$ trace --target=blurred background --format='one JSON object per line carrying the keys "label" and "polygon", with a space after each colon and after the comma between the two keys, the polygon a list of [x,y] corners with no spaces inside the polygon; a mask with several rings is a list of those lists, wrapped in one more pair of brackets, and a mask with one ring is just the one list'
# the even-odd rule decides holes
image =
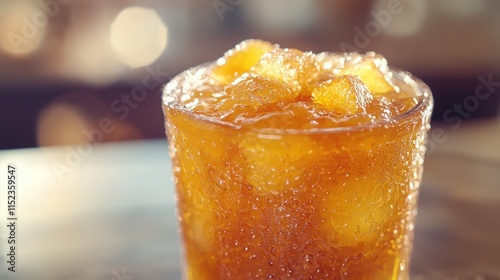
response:
{"label": "blurred background", "polygon": [[[429,84],[436,98],[435,120],[456,124],[458,118],[465,121],[498,115],[499,104],[500,50],[500,1],[490,0],[329,0],[306,1],[296,0],[163,0],[111,0],[107,1],[89,0],[1,0],[0,6],[0,149],[76,144],[82,141],[102,142],[164,137],[160,97],[162,87],[171,78],[186,68],[218,58],[228,49],[246,38],[261,38],[284,46],[315,51],[376,51],[386,56],[391,65],[411,71]],[[475,96],[477,87],[483,84],[481,98]],[[96,130],[104,131],[107,126],[112,126],[112,132],[99,134]]]}
{"label": "blurred background", "polygon": [[[497,216],[500,211],[500,0],[162,0],[0,0],[0,155],[0,190],[4,195],[5,167],[12,163],[18,165],[20,178],[19,221],[19,274],[12,274],[0,266],[0,279],[177,279],[181,270],[173,185],[161,109],[161,89],[172,77],[189,67],[215,59],[244,39],[259,38],[288,47],[314,51],[375,51],[385,55],[392,66],[408,70],[423,79],[432,89],[436,101],[416,225],[412,280],[471,279],[500,279],[500,221]],[[0,196],[0,218],[4,223],[7,212],[6,195]],[[0,249],[4,248],[7,232],[3,225],[0,231]],[[6,266],[6,254],[0,254],[0,262]],[[109,145],[89,146],[102,142],[114,142]],[[124,141],[158,138],[151,141]],[[16,148],[57,146],[31,149]]]}

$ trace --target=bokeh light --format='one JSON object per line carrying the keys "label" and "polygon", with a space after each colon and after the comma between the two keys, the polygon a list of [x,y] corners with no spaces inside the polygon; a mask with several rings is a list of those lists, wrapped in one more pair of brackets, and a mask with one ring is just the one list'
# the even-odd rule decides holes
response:
{"label": "bokeh light", "polygon": [[131,122],[116,117],[110,110],[109,106],[98,94],[91,92],[70,92],[56,98],[42,110],[38,117],[37,124],[37,142],[39,146],[72,145],[80,145],[90,143],[96,144],[106,142],[130,140],[143,138],[142,132]]}
{"label": "bokeh light", "polygon": [[48,15],[38,7],[34,1],[10,1],[10,3],[3,6],[0,12],[0,48],[7,54],[13,56],[26,56],[36,51],[40,46],[45,36],[46,30],[49,20]]}
{"label": "bokeh light", "polygon": [[100,85],[110,84],[116,81],[123,74],[124,68],[116,59],[113,51],[109,43],[107,32],[95,24],[77,33],[68,34],[66,58],[60,70],[65,75],[79,79],[91,84]]}
{"label": "bokeh light", "polygon": [[82,131],[88,129],[91,125],[91,121],[87,118],[73,106],[70,104],[56,102],[45,108],[41,113],[38,120],[37,131],[37,141],[40,146],[67,145],[77,145],[82,139]]}
{"label": "bokeh light", "polygon": [[149,65],[157,59],[165,49],[167,45],[167,27],[157,13],[153,10],[140,7],[130,7],[121,11],[114,20],[111,26],[111,44],[119,59],[125,64],[133,68]]}

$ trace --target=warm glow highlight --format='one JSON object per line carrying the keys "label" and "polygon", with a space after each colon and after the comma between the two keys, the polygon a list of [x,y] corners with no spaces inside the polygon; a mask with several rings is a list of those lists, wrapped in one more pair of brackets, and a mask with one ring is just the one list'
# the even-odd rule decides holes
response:
{"label": "warm glow highlight", "polygon": [[72,105],[61,103],[53,103],[43,110],[38,118],[37,127],[37,141],[40,146],[67,145],[77,145],[82,139],[82,131],[91,127],[91,121],[88,119]]}
{"label": "warm glow highlight", "polygon": [[37,7],[35,2],[17,2],[17,1],[2,8],[3,11],[0,11],[0,48],[6,53],[13,56],[25,56],[32,53],[38,49],[45,35],[45,30],[49,20],[48,15]]}
{"label": "warm glow highlight", "polygon": [[157,59],[165,49],[167,45],[167,28],[162,20],[154,10],[140,7],[130,7],[121,11],[117,16],[111,25],[111,43],[113,48],[121,61],[125,64],[133,68],[149,65]]}

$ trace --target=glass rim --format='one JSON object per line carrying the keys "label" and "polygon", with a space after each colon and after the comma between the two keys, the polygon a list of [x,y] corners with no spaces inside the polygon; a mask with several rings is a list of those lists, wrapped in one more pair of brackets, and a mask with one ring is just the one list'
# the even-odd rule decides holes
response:
{"label": "glass rim", "polygon": [[[210,124],[221,126],[235,130],[241,130],[246,128],[250,131],[261,134],[273,135],[314,134],[334,134],[355,132],[368,130],[381,127],[392,126],[402,123],[420,112],[429,111],[429,115],[434,103],[433,96],[429,86],[419,78],[406,71],[391,66],[390,71],[397,79],[410,82],[415,85],[411,85],[419,94],[416,95],[418,102],[415,106],[402,114],[397,115],[390,118],[378,119],[372,122],[348,126],[312,128],[297,129],[287,128],[255,128],[250,125],[241,125],[226,121],[221,120],[214,117],[196,113],[182,105],[177,98],[172,102],[167,103],[165,96],[168,94],[166,86],[162,94],[162,104],[167,107],[178,111],[182,113]],[[205,63],[182,72],[171,80],[172,81],[183,77],[187,72],[197,68],[209,65],[209,63]]]}

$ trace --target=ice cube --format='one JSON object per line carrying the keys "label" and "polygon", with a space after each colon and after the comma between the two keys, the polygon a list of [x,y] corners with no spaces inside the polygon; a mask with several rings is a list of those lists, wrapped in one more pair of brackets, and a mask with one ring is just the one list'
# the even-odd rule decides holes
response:
{"label": "ice cube", "polygon": [[365,111],[366,106],[374,99],[361,80],[357,76],[345,75],[324,82],[314,89],[312,93],[312,98],[314,103],[341,116],[352,115]]}
{"label": "ice cube", "polygon": [[265,77],[267,77],[281,81],[289,86],[297,95],[313,81],[319,73],[319,67],[314,55],[311,53],[304,53],[295,49],[288,49],[276,49],[262,56],[261,60],[252,69],[253,72]]}
{"label": "ice cube", "polygon": [[340,74],[347,75],[356,75],[360,77],[364,84],[365,84],[372,94],[385,94],[394,91],[395,87],[391,81],[391,74],[386,59],[382,56],[373,52],[370,52],[363,56],[355,55],[345,62],[345,68],[340,70]]}
{"label": "ice cube", "polygon": [[347,59],[345,54],[339,53],[335,53],[323,52],[318,54],[314,55],[318,71],[319,71],[312,81],[304,88],[302,89],[301,96],[304,97],[303,100],[311,101],[311,94],[314,89],[322,83],[328,80],[335,78],[339,75],[341,67],[343,68]]}
{"label": "ice cube", "polygon": [[311,152],[315,144],[311,139],[303,135],[289,135],[285,136],[275,135],[268,135],[253,133],[247,133],[241,143],[241,148],[247,164],[245,172],[245,179],[249,184],[253,186],[257,193],[261,194],[272,193],[278,193],[285,190],[294,188],[300,180],[305,167],[304,161],[312,160],[314,158]]}
{"label": "ice cube", "polygon": [[293,92],[287,85],[282,82],[266,77],[259,76],[254,74],[244,75],[229,85],[225,89],[229,96],[233,99],[235,104],[257,108],[264,105],[282,102],[288,102],[293,101],[297,94]]}
{"label": "ice cube", "polygon": [[361,176],[350,180],[346,180],[344,184],[332,187],[330,193],[326,198],[322,207],[324,218],[323,229],[332,241],[337,244],[344,246],[351,246],[365,242],[371,242],[379,238],[384,229],[394,210],[392,207],[389,195],[381,182],[365,177]]}
{"label": "ice cube", "polygon": [[183,217],[183,224],[186,225],[186,233],[188,238],[192,240],[198,249],[199,250],[205,252],[209,252],[214,247],[217,221],[215,213],[210,209],[206,209],[202,208],[200,209],[194,209],[193,211],[186,213]]}
{"label": "ice cube", "polygon": [[252,39],[243,41],[234,48],[226,52],[223,57],[219,59],[213,69],[213,78],[223,84],[229,84],[236,78],[247,72],[260,60],[263,55],[277,47],[277,46],[265,41]]}

